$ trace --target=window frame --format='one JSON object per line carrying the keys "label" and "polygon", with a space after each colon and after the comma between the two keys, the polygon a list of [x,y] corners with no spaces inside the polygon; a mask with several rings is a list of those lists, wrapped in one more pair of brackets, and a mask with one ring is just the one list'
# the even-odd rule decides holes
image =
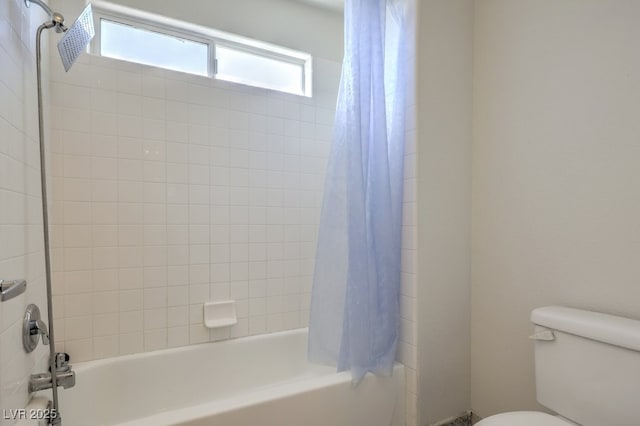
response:
{"label": "window frame", "polygon": [[[198,34],[186,31],[181,31],[169,26],[161,26],[142,19],[138,19],[118,13],[106,11],[102,9],[94,9],[94,16],[96,33],[90,45],[90,52],[99,56],[103,56],[101,50],[101,44],[102,30],[101,23],[102,19],[112,22],[144,30],[162,34],[197,43],[203,44],[207,46],[207,73],[206,77],[213,77],[215,74],[214,62],[215,48],[211,40]],[[153,66],[159,68],[166,69],[168,68],[160,67],[154,65],[142,64],[147,66]],[[123,61],[141,64],[138,62],[123,60]],[[203,75],[185,72],[194,75]],[[104,56],[108,58],[115,59],[108,56]],[[186,71],[176,71],[180,73]]]}
{"label": "window frame", "polygon": [[[203,44],[207,46],[207,75],[198,74],[170,69],[154,65],[142,64],[171,71],[185,73],[196,76],[217,79],[217,64],[216,47],[220,46],[295,65],[300,67],[302,87],[299,93],[275,89],[266,85],[250,84],[220,78],[219,80],[231,83],[260,88],[298,96],[312,97],[312,55],[310,54],[265,42],[191,24],[184,23],[182,28],[181,21],[141,12],[137,13],[132,9],[125,12],[115,9],[129,9],[127,8],[109,8],[108,4],[99,1],[94,7],[94,21],[96,33],[89,46],[89,53],[102,57],[101,46],[102,28],[100,23],[103,19],[108,21],[189,41]],[[107,58],[140,64],[142,63],[103,56]]]}

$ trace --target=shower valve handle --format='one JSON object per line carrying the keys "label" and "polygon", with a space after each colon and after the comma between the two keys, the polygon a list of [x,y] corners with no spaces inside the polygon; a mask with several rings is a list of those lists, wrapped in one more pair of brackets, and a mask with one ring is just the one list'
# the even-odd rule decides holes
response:
{"label": "shower valve handle", "polygon": [[31,304],[26,307],[23,323],[22,337],[24,350],[28,353],[32,352],[37,346],[39,342],[40,336],[42,336],[42,344],[49,344],[49,334],[47,325],[42,321],[39,308],[35,304]]}
{"label": "shower valve handle", "polygon": [[46,324],[42,320],[38,319],[36,320],[31,320],[29,325],[30,329],[30,335],[35,336],[42,335],[42,344],[49,345],[49,337]]}

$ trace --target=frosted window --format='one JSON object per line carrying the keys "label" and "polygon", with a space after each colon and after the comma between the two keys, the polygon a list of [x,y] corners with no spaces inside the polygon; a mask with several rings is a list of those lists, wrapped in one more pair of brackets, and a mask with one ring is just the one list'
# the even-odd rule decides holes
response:
{"label": "frosted window", "polygon": [[184,72],[205,76],[208,76],[208,45],[190,40],[114,22],[102,18],[101,23],[100,45],[101,55],[108,57]]}
{"label": "frosted window", "polygon": [[291,93],[300,95],[304,95],[304,65],[261,55],[259,54],[217,45],[216,49],[217,69],[216,78],[229,81]]}

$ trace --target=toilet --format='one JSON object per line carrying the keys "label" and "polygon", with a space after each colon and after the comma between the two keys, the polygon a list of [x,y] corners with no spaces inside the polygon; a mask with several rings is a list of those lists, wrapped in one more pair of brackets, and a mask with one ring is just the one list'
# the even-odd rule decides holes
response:
{"label": "toilet", "polygon": [[589,311],[557,306],[551,306],[535,309],[531,315],[531,320],[536,327],[532,337],[534,342],[536,393],[538,402],[558,415],[532,411],[503,413],[489,417],[479,422],[475,426],[639,426],[638,409],[640,405],[640,321]]}

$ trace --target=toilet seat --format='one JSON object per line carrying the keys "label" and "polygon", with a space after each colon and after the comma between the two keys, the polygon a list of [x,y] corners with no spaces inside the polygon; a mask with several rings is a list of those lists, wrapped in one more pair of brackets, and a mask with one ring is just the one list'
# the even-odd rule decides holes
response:
{"label": "toilet seat", "polygon": [[574,423],[546,413],[527,411],[522,411],[520,412],[512,412],[504,413],[492,416],[478,422],[475,426],[567,426],[574,425]]}

